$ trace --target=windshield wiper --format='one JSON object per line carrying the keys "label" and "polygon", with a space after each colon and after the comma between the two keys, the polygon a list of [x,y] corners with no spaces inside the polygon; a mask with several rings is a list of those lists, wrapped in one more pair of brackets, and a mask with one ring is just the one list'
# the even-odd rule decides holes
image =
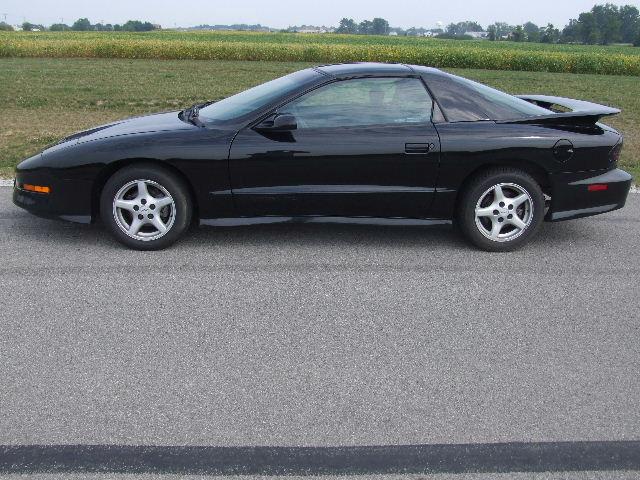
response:
{"label": "windshield wiper", "polygon": [[208,102],[197,104],[195,104],[188,108],[180,112],[181,118],[185,121],[193,124],[204,129],[205,125],[199,120],[199,115],[200,109],[205,107],[215,102],[213,101],[208,101]]}

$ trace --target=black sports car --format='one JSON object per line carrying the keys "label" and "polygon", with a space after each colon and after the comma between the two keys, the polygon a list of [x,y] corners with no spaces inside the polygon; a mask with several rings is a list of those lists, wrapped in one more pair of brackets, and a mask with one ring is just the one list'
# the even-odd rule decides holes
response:
{"label": "black sports car", "polygon": [[320,66],[293,73],[214,103],[200,104],[184,110],[129,119],[74,134],[17,165],[13,203],[36,214],[79,222],[92,222],[100,217],[117,239],[130,247],[147,250],[166,247],[182,235],[194,219],[209,226],[272,222],[354,222],[428,224],[457,222],[465,236],[480,248],[493,251],[510,250],[530,240],[543,220],[559,221],[607,212],[624,207],[632,176],[616,168],[623,137],[613,129],[598,122],[602,116],[617,114],[620,110],[577,100],[535,95],[515,97],[474,82],[431,68],[410,65],[365,63]]}

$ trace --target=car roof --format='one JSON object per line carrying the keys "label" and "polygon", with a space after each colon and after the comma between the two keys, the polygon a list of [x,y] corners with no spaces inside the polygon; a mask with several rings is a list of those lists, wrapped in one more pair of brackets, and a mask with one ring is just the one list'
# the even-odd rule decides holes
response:
{"label": "car roof", "polygon": [[[315,68],[323,74],[336,77],[365,76],[380,76],[399,75],[403,76],[417,73],[412,66],[401,64],[364,62],[360,63],[351,63],[324,65]],[[419,67],[423,69],[427,67]]]}

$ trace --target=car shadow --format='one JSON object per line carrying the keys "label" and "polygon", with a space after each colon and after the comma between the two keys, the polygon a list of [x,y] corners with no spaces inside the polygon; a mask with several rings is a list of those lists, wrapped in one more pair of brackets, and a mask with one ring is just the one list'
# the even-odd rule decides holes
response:
{"label": "car shadow", "polygon": [[[390,226],[351,224],[270,224],[264,225],[229,227],[214,227],[204,226],[191,228],[182,240],[172,248],[199,249],[203,247],[238,247],[242,246],[261,247],[321,247],[334,246],[338,248],[425,248],[431,251],[456,251],[475,250],[454,227],[445,225],[433,226]],[[12,226],[4,232],[10,238],[18,235],[24,240],[49,243],[54,241],[57,246],[92,246],[109,249],[126,248],[114,240],[102,224],[87,225],[37,218],[25,212],[17,211],[3,218],[0,222],[10,221]],[[598,234],[595,227],[589,228],[586,222],[577,221],[558,224],[544,223],[530,245],[540,248],[545,248]]]}

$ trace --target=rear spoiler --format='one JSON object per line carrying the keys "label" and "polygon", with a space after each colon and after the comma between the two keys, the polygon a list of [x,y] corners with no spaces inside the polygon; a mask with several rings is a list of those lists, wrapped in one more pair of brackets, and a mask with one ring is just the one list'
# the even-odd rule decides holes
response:
{"label": "rear spoiler", "polygon": [[[603,117],[619,114],[622,110],[590,102],[560,97],[540,95],[517,95],[518,98],[555,112],[549,115],[543,115],[499,122],[500,123],[522,123],[545,124],[550,123],[564,125],[592,125],[596,123]],[[563,111],[557,108],[558,107],[570,111]]]}

